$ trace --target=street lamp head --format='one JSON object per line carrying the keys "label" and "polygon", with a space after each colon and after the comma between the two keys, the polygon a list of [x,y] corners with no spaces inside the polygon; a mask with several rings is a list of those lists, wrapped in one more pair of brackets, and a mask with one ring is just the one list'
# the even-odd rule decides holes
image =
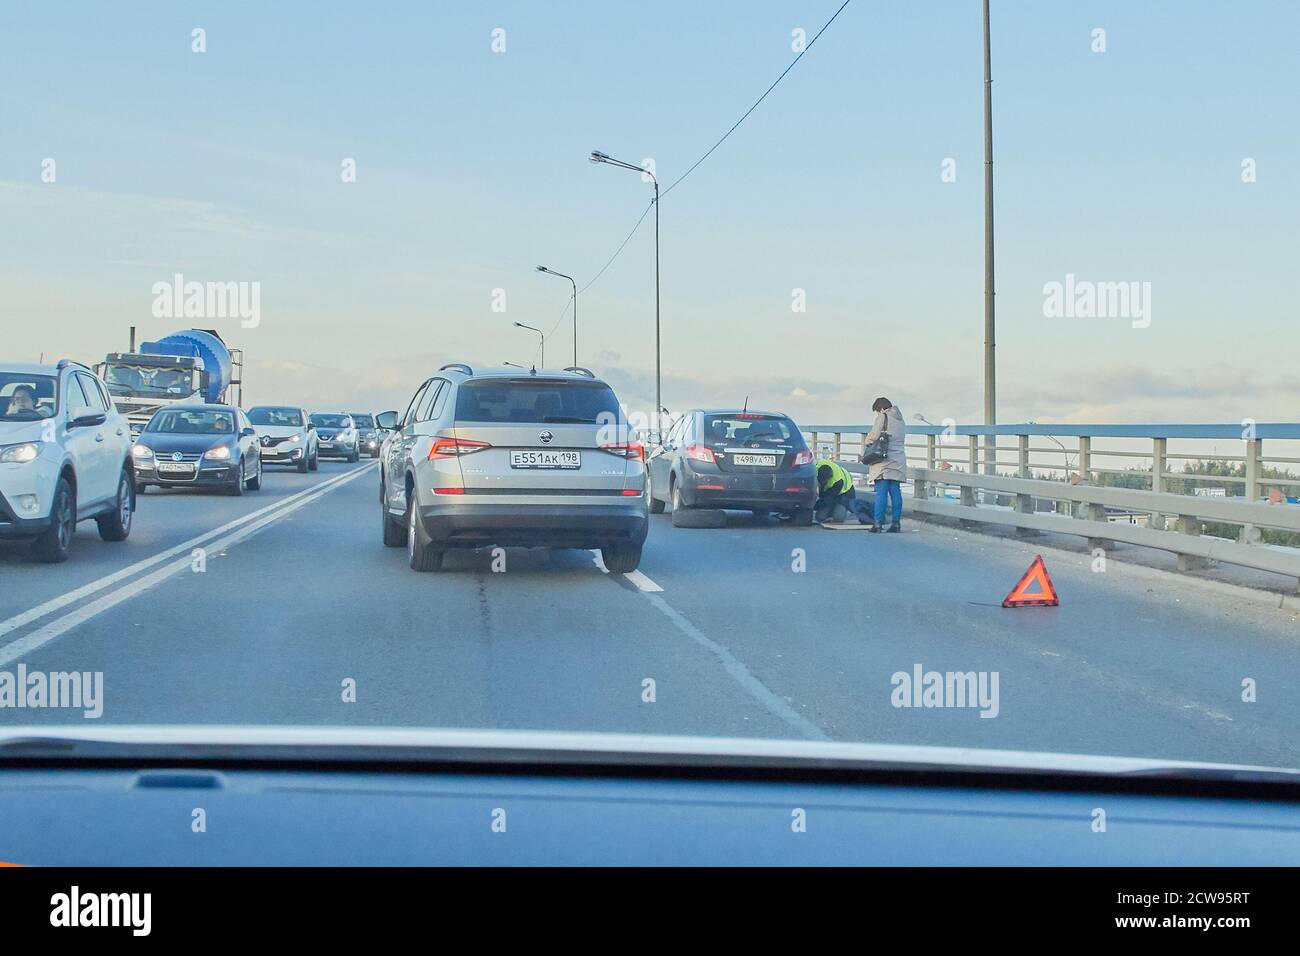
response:
{"label": "street lamp head", "polygon": [[534,270],[540,272],[545,272],[549,271],[546,266],[542,265],[537,265]]}
{"label": "street lamp head", "polygon": [[592,151],[589,158],[592,163],[602,163],[606,162],[611,158],[607,155],[599,151]]}

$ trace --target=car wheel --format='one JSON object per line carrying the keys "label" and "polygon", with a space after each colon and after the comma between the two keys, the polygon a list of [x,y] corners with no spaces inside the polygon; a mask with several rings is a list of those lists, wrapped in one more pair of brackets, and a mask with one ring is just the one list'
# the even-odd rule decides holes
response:
{"label": "car wheel", "polygon": [[308,466],[311,471],[317,471],[319,466],[319,451],[317,450],[311,454]]}
{"label": "car wheel", "polygon": [[720,509],[700,508],[693,508],[685,506],[681,499],[680,488],[674,483],[672,490],[672,523],[674,527],[685,528],[718,528],[725,527],[726,521],[724,512]]}
{"label": "car wheel", "polygon": [[662,514],[665,510],[666,503],[655,496],[653,486],[648,471],[647,473],[648,511],[653,514]]}
{"label": "car wheel", "polygon": [[259,458],[257,470],[254,476],[246,480],[245,487],[249,490],[253,491],[260,490],[262,475],[262,466]]}
{"label": "car wheel", "polygon": [[349,463],[355,463],[359,462],[360,458],[360,453],[358,448],[350,454],[348,458]]}
{"label": "car wheel", "polygon": [[96,521],[101,539],[108,542],[123,541],[129,536],[135,503],[134,494],[134,485],[129,470],[123,469],[119,482],[114,508],[111,513],[97,517]]}
{"label": "car wheel", "polygon": [[244,492],[244,486],[246,478],[246,467],[244,459],[241,458],[239,465],[239,472],[238,476],[234,482],[228,489],[228,494],[232,496],[241,496]]}
{"label": "car wheel", "polygon": [[311,466],[310,457],[308,454],[304,453],[303,457],[299,461],[297,465],[297,471],[303,474],[307,473]]}
{"label": "car wheel", "polygon": [[412,570],[419,572],[437,571],[441,569],[443,553],[431,547],[421,523],[418,518],[418,513],[413,496],[408,495],[407,514],[407,539],[408,563]]}
{"label": "car wheel", "polygon": [[642,544],[621,543],[616,545],[601,548],[601,557],[606,569],[612,573],[629,573],[636,570],[639,565],[642,555]]}
{"label": "car wheel", "polygon": [[56,486],[52,502],[50,527],[35,540],[33,547],[38,558],[45,563],[60,563],[66,561],[69,555],[76,522],[76,508],[75,495],[69,482],[64,478],[60,478]]}
{"label": "car wheel", "polygon": [[798,508],[789,514],[791,525],[803,527],[814,525],[814,510],[810,508]]}
{"label": "car wheel", "polygon": [[402,547],[406,545],[408,540],[407,524],[401,519],[394,519],[388,510],[386,494],[381,484],[381,499],[382,538],[384,546],[393,547]]}

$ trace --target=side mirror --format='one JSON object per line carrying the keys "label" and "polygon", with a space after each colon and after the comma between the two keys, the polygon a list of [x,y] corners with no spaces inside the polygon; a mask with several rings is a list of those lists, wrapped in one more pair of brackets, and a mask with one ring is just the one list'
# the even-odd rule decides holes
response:
{"label": "side mirror", "polygon": [[390,431],[396,430],[398,413],[395,411],[385,411],[378,414],[375,419],[376,425],[378,428]]}
{"label": "side mirror", "polygon": [[256,433],[255,429],[251,427],[248,427],[241,430],[240,435],[241,438],[251,437],[255,437]]}
{"label": "side mirror", "polygon": [[315,427],[314,423],[308,422],[306,427],[307,431],[314,431]]}
{"label": "side mirror", "polygon": [[72,428],[96,426],[104,424],[107,420],[106,413],[98,412],[93,412],[80,415],[70,420],[68,427]]}

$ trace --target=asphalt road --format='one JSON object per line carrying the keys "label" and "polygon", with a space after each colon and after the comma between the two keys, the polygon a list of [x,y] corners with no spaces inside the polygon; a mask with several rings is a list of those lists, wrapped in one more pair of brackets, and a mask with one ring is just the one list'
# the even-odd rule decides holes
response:
{"label": "asphalt road", "polygon": [[[103,672],[103,722],[442,726],[819,738],[1124,755],[1300,766],[1300,626],[1295,611],[1175,575],[1112,561],[1098,574],[1084,555],[1044,552],[1063,603],[1057,608],[1002,609],[999,603],[1037,552],[1033,545],[909,522],[903,535],[836,532],[732,514],[725,529],[674,529],[667,516],[654,516],[640,574],[608,575],[591,552],[507,550],[502,573],[488,551],[453,554],[440,574],[409,571],[404,551],[381,546],[375,466],[324,462],[316,475],[269,470],[262,490],[239,498],[155,490],[142,499],[131,539],[118,545],[100,543],[92,522],[80,526],[70,563],[38,565],[17,545],[0,543],[0,670]],[[978,707],[895,707],[892,676],[929,670],[997,673],[996,716],[982,717]],[[3,725],[83,722],[80,711],[0,708]],[[1256,682],[1257,701],[1241,700],[1245,679]],[[195,547],[205,549],[205,570],[194,571]],[[355,681],[355,702],[345,700],[345,684]]]}

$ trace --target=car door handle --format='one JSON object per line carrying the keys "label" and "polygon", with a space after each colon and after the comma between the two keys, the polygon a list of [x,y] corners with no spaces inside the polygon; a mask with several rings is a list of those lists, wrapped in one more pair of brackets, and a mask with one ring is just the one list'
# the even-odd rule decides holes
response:
{"label": "car door handle", "polygon": [[104,435],[101,431],[101,433],[97,433],[95,437],[95,441],[102,443],[105,439]]}
{"label": "car door handle", "polygon": [[123,429],[119,427],[116,431],[116,435],[121,437],[124,433]]}

